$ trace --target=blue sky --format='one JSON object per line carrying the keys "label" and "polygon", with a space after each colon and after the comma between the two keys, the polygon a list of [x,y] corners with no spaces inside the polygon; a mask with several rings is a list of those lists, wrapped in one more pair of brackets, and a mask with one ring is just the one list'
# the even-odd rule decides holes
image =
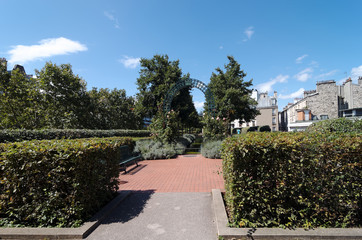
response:
{"label": "blue sky", "polygon": [[[88,90],[93,87],[126,89],[127,95],[132,96],[137,93],[136,79],[139,75],[139,58],[151,58],[156,54],[167,54],[171,60],[180,60],[180,66],[185,74],[189,72],[191,77],[208,83],[212,72],[228,63],[227,56],[232,55],[241,65],[247,76],[245,80],[253,79],[253,87],[261,91],[278,92],[280,109],[307,90],[313,90],[317,81],[334,80],[340,85],[349,76],[357,83],[358,76],[362,76],[362,1],[356,0],[280,1],[236,0],[231,1],[199,0],[168,1],[164,0],[120,1],[41,0],[0,0],[1,11],[0,32],[0,57],[5,57],[9,61],[8,68],[12,68],[14,64],[23,64],[28,74],[34,74],[34,69],[40,70],[48,60],[56,64],[69,63],[73,66],[73,71],[86,81]],[[195,105],[200,106],[205,99],[201,92],[195,88],[193,94]]]}

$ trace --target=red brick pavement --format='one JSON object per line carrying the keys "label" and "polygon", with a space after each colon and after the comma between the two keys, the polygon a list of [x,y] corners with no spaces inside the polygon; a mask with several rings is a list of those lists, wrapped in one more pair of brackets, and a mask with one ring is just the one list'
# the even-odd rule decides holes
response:
{"label": "red brick pavement", "polygon": [[221,173],[222,163],[222,159],[209,159],[205,158],[201,155],[182,155],[174,159],[158,160],[146,160],[139,162],[139,166],[135,168],[129,167],[127,173],[121,172],[119,177],[120,181],[120,190],[152,190],[156,192],[211,192],[211,189],[216,188],[224,192],[224,181]]}

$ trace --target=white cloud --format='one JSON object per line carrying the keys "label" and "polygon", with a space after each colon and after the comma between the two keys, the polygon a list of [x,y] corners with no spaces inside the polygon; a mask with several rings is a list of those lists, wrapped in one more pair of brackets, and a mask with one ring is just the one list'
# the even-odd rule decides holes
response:
{"label": "white cloud", "polygon": [[351,74],[351,78],[353,81],[357,81],[359,76],[362,76],[362,64],[361,66],[353,68],[352,67]]}
{"label": "white cloud", "polygon": [[334,75],[339,71],[335,69],[336,70],[333,70],[329,72],[318,75],[316,78],[323,79],[321,78],[326,78]]}
{"label": "white cloud", "polygon": [[132,69],[136,68],[139,64],[140,60],[140,58],[134,58],[126,56],[124,56],[123,59],[118,60],[127,68],[131,68]]}
{"label": "white cloud", "polygon": [[26,62],[37,60],[41,60],[41,59],[53,56],[60,55],[64,55],[81,51],[88,51],[86,45],[80,43],[63,37],[58,38],[53,38],[41,40],[38,45],[33,45],[27,46],[21,45],[13,46],[11,50],[7,52],[10,56],[9,59],[9,63],[18,63],[22,64]]}
{"label": "white cloud", "polygon": [[297,74],[294,77],[299,81],[304,82],[311,78],[312,77],[311,72],[312,74],[313,70],[312,68],[307,68],[301,71]]}
{"label": "white cloud", "polygon": [[104,11],[104,15],[110,20],[114,23],[114,27],[119,29],[120,28],[119,26],[119,22],[117,18],[111,13],[107,11]]}
{"label": "white cloud", "polygon": [[222,50],[224,48],[221,44],[221,46],[219,46],[219,49]]}
{"label": "white cloud", "polygon": [[254,27],[252,26],[248,27],[244,32],[244,33],[246,36],[243,41],[245,42],[251,39],[251,38],[255,31],[254,32]]}
{"label": "white cloud", "polygon": [[204,106],[204,102],[196,101],[194,101],[195,109],[196,107],[197,112],[203,111]]}
{"label": "white cloud", "polygon": [[287,82],[287,80],[289,77],[289,75],[281,75],[281,74],[276,77],[271,79],[270,81],[263,83],[257,85],[256,87],[259,91],[264,92],[271,92],[272,90],[272,86],[277,83],[282,83]]}
{"label": "white cloud", "polygon": [[300,88],[299,90],[295,92],[288,95],[284,95],[280,94],[279,97],[281,99],[291,99],[303,97],[305,89],[304,88]]}
{"label": "white cloud", "polygon": [[309,56],[306,54],[305,54],[301,56],[296,59],[296,63],[299,64],[303,62],[301,61],[307,57]]}

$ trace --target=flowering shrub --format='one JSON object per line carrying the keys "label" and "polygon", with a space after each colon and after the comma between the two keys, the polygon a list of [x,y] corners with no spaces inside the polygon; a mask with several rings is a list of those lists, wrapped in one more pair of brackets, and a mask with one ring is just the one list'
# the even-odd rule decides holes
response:
{"label": "flowering shrub", "polygon": [[156,116],[152,119],[152,122],[149,128],[151,132],[151,136],[154,140],[159,141],[163,143],[174,143],[178,135],[178,112],[176,112],[172,110],[166,114],[165,115],[161,109]]}
{"label": "flowering shrub", "polygon": [[203,128],[203,132],[204,140],[214,140],[221,139],[225,137],[228,131],[228,121],[226,118],[214,117],[210,114],[208,113],[204,113],[203,116],[203,121],[202,121],[204,126]]}

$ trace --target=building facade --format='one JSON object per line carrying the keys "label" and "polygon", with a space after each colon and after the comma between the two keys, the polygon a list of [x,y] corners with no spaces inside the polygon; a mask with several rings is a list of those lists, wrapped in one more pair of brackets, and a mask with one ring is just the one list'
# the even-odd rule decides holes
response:
{"label": "building facade", "polygon": [[302,131],[315,121],[318,121],[328,119],[334,119],[340,117],[353,117],[362,118],[362,77],[359,77],[357,84],[354,84],[350,78],[340,86],[337,85],[335,81],[331,80],[327,81],[317,82],[316,86],[316,90],[309,91],[305,91],[303,99],[296,99],[293,103],[289,103],[279,114],[279,118],[280,126],[279,130],[284,131]]}
{"label": "building facade", "polygon": [[269,97],[268,92],[260,93],[256,90],[254,90],[251,97],[255,99],[256,100],[258,104],[256,108],[260,111],[260,115],[256,116],[256,118],[250,122],[241,122],[240,120],[236,120],[232,123],[232,127],[235,128],[242,128],[254,126],[261,126],[268,125],[272,131],[278,131],[279,127],[278,118],[278,116],[277,92],[274,92],[274,96],[270,96]]}

